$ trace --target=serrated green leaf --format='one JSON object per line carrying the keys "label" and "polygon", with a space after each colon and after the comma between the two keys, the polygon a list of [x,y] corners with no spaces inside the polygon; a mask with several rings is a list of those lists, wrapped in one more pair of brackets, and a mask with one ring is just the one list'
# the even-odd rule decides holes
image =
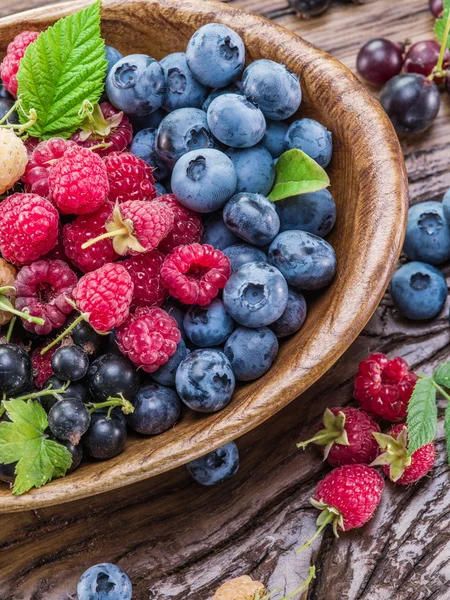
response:
{"label": "serrated green leaf", "polygon": [[63,476],[72,463],[72,455],[63,445],[49,439],[44,432],[48,426],[47,416],[43,408],[38,402],[15,399],[3,403],[11,420],[0,423],[0,462],[5,464],[16,463],[15,472],[16,476],[13,489],[13,493],[17,495],[22,494],[33,487],[40,487],[55,478]]}
{"label": "serrated green leaf", "polygon": [[[450,0],[444,0],[443,5],[443,12],[440,18],[436,19],[434,27],[435,33],[437,38],[441,43],[443,40],[446,26],[450,13]],[[448,38],[446,44],[449,49],[450,47],[450,38]]]}
{"label": "serrated green leaf", "polygon": [[68,138],[80,127],[84,117],[80,110],[85,100],[95,104],[102,94],[107,65],[104,42],[100,32],[100,12],[101,0],[96,0],[92,6],[60,20],[38,36],[37,40],[28,47],[21,61],[17,77],[18,83],[18,94],[21,98],[23,111],[19,111],[21,122],[26,124],[31,108],[37,111],[37,122],[26,131],[29,135],[45,139],[56,136]]}
{"label": "serrated green leaf", "polygon": [[293,149],[285,152],[281,155],[276,165],[276,174],[275,183],[268,197],[273,202],[296,195],[318,191],[327,187],[331,183],[325,170],[306,154],[302,151],[297,149]]}
{"label": "serrated green leaf", "polygon": [[433,378],[436,383],[450,389],[450,362],[447,362],[440,365],[435,369],[433,374]]}
{"label": "serrated green leaf", "polygon": [[418,379],[408,405],[407,417],[408,431],[408,457],[421,447],[428,443],[432,442],[436,434],[437,420],[436,391],[433,380],[428,377],[423,377]]}
{"label": "serrated green leaf", "polygon": [[446,442],[447,458],[449,465],[450,463],[450,403],[448,403],[445,410],[444,429]]}

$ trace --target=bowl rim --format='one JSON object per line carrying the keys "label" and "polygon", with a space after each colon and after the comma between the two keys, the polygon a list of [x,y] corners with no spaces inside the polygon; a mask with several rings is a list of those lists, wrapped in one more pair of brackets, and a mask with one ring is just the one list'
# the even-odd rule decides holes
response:
{"label": "bowl rim", "polygon": [[[8,490],[0,492],[0,513],[27,510],[67,502],[105,492],[149,478],[179,466],[241,436],[271,417],[316,382],[337,360],[357,337],[375,311],[385,291],[400,254],[406,225],[408,201],[408,182],[401,147],[390,121],[377,101],[346,66],[280,25],[246,10],[211,0],[103,0],[102,10],[123,9],[128,6],[156,5],[177,10],[187,16],[193,12],[210,17],[214,12],[214,19],[232,26],[230,19],[245,18],[246,26],[263,27],[268,37],[264,44],[272,42],[282,46],[298,47],[302,60],[306,56],[317,63],[326,61],[327,69],[347,83],[351,91],[357,91],[364,108],[364,118],[361,113],[355,114],[355,119],[374,120],[377,124],[377,134],[371,138],[371,155],[377,164],[365,183],[372,196],[378,200],[375,214],[383,225],[383,235],[377,241],[377,256],[371,254],[365,284],[371,286],[372,296],[362,304],[359,298],[345,297],[347,320],[342,319],[343,306],[339,318],[330,315],[323,329],[329,344],[325,353],[309,365],[297,365],[280,381],[270,383],[264,397],[248,406],[246,402],[230,411],[226,419],[215,418],[220,428],[215,430],[213,443],[210,438],[211,429],[204,420],[183,449],[175,448],[173,443],[132,461],[132,469],[120,469],[120,457],[108,468],[100,469],[102,480],[97,476],[75,478],[77,472],[15,498]],[[58,3],[18,13],[0,19],[0,28],[26,20],[27,24],[38,28],[40,24],[65,16],[91,4],[93,0],[76,0],[70,3]],[[380,199],[389,197],[393,201],[389,206]],[[249,409],[250,415],[243,415]]]}

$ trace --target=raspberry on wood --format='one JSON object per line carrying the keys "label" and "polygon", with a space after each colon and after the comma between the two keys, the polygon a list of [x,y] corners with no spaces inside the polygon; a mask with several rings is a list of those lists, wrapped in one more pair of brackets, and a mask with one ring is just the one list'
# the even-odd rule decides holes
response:
{"label": "raspberry on wood", "polygon": [[19,266],[31,263],[48,252],[56,245],[58,236],[59,216],[57,211],[50,201],[34,194],[17,193],[3,200],[1,205],[0,218],[0,252],[7,261]]}
{"label": "raspberry on wood", "polygon": [[197,304],[204,306],[210,303],[212,299],[216,297],[220,289],[224,287],[231,273],[231,265],[229,259],[220,251],[207,244],[193,244],[177,247],[165,260],[161,269],[162,282],[172,296],[178,299],[185,304]]}
{"label": "raspberry on wood", "polygon": [[109,184],[110,188],[109,195],[110,200],[120,203],[133,200],[143,200],[148,201],[153,199],[157,196],[154,184],[154,178],[152,174],[152,168],[143,160],[129,152],[112,152],[105,157],[105,164],[108,175]]}
{"label": "raspberry on wood", "polygon": [[131,308],[133,309],[142,306],[160,306],[168,296],[168,292],[162,284],[160,272],[165,257],[156,249],[147,253],[141,254],[128,258],[121,263],[127,270],[134,284],[134,293]]}
{"label": "raspberry on wood", "polygon": [[17,74],[20,65],[20,61],[23,57],[28,46],[37,39],[39,33],[35,32],[23,31],[15,37],[13,41],[7,46],[7,53],[0,66],[0,74],[6,90],[15,97],[17,96],[18,87],[17,78]]}
{"label": "raspberry on wood", "polygon": [[27,192],[31,192],[44,197],[49,197],[49,191],[48,180],[50,169],[65,153],[68,148],[75,145],[75,143],[61,138],[53,138],[43,141],[37,144],[31,152],[24,176],[22,178]]}
{"label": "raspberry on wood", "polygon": [[166,194],[156,198],[155,202],[163,203],[171,208],[174,214],[174,222],[173,227],[169,234],[163,239],[158,248],[162,253],[167,254],[171,253],[177,246],[190,244],[196,242],[200,242],[203,232],[203,224],[201,218],[194,212],[184,207],[178,202],[173,194]]}

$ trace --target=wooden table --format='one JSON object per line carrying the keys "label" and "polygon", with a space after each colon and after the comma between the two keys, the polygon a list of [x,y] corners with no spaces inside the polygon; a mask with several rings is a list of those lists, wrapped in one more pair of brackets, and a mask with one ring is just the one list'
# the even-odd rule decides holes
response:
{"label": "wooden table", "polygon": [[[104,561],[116,563],[127,571],[134,584],[134,600],[206,600],[225,579],[246,573],[267,583],[270,589],[294,590],[305,577],[310,562],[316,563],[318,576],[307,597],[311,600],[448,600],[450,596],[450,510],[449,471],[443,451],[442,426],[439,431],[437,464],[431,477],[410,488],[395,488],[389,484],[375,519],[361,531],[345,534],[337,541],[329,530],[310,550],[297,559],[293,550],[313,532],[316,513],[307,502],[325,469],[313,448],[303,453],[296,450],[295,442],[311,433],[326,405],[345,405],[352,399],[352,377],[359,361],[375,350],[403,356],[420,372],[429,373],[437,362],[450,359],[448,308],[433,323],[412,325],[397,317],[387,296],[364,332],[331,371],[307,393],[261,427],[239,440],[242,468],[230,483],[211,489],[200,488],[190,480],[184,468],[124,489],[59,507],[0,517],[0,600],[74,600],[77,579],[87,566]],[[311,21],[299,21],[283,0],[236,0],[236,4],[260,13],[299,33],[354,68],[357,50],[364,41],[379,36],[416,41],[432,37],[432,21],[426,0],[373,0],[362,6],[337,3],[324,15]],[[430,133],[404,144],[413,202],[439,198],[450,185],[450,98],[444,94],[440,117]],[[35,6],[50,4],[49,0],[0,0],[0,16]]]}

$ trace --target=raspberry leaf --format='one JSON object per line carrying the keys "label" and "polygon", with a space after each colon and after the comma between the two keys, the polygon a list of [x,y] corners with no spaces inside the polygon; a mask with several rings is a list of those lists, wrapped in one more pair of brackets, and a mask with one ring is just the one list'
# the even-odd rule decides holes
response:
{"label": "raspberry leaf", "polygon": [[440,365],[436,368],[433,374],[433,379],[436,383],[450,389],[450,362],[447,362]]}
{"label": "raspberry leaf", "polygon": [[437,421],[436,390],[435,383],[432,378],[421,376],[417,381],[412,395],[408,405],[407,417],[408,431],[408,456],[410,456],[417,450],[423,446],[433,441],[436,433]]}
{"label": "raspberry leaf", "polygon": [[20,495],[34,487],[38,488],[55,478],[63,476],[72,463],[71,453],[62,445],[49,439],[44,432],[48,426],[47,415],[40,404],[32,400],[13,399],[13,400],[2,402],[9,416],[10,422],[0,422],[0,462],[5,464],[16,463],[15,472],[16,476],[13,489],[14,495]]}
{"label": "raspberry leaf", "polygon": [[436,36],[439,42],[443,42],[445,36],[445,45],[450,48],[450,41],[448,37],[448,32],[446,33],[446,26],[449,18],[450,12],[450,0],[444,0],[443,5],[443,12],[440,18],[435,21],[435,25],[434,27]]}
{"label": "raspberry leaf", "polygon": [[103,90],[107,65],[104,41],[101,37],[100,28],[100,12],[101,0],[96,0],[92,6],[60,20],[39,35],[35,42],[28,47],[21,61],[17,77],[18,81],[18,95],[21,99],[20,119],[22,123],[26,122],[31,109],[35,109],[37,113],[37,121],[26,130],[29,135],[45,139],[57,136],[68,138],[78,129],[84,118],[82,107],[87,102],[94,104],[98,101]]}
{"label": "raspberry leaf", "polygon": [[296,195],[319,191],[329,186],[330,182],[329,178],[325,170],[306,154],[302,151],[297,149],[293,149],[285,152],[281,155],[276,165],[276,176],[273,188],[268,197],[273,202]]}

